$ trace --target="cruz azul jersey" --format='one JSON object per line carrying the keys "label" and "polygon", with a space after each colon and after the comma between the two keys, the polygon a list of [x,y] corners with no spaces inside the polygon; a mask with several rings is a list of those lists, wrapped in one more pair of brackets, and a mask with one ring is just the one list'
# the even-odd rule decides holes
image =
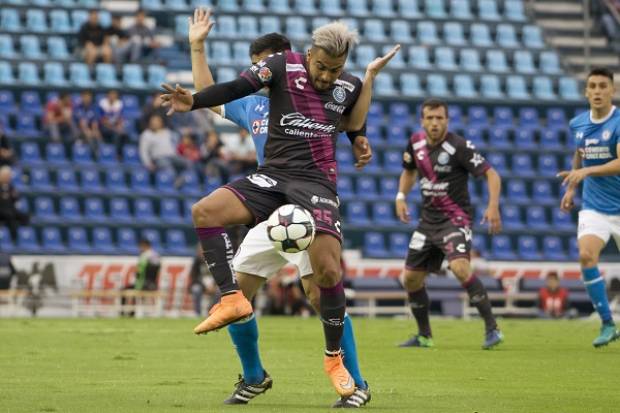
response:
{"label": "cruz azul jersey", "polygon": [[[569,124],[570,131],[582,158],[582,166],[587,167],[605,164],[618,158],[617,146],[620,141],[620,113],[614,106],[608,116],[602,120],[592,121],[590,111],[581,114],[572,119]],[[612,215],[620,215],[620,176],[587,177],[584,181],[583,190],[583,210],[594,210],[601,213]]]}
{"label": "cruz azul jersey", "polygon": [[453,133],[448,133],[441,143],[432,147],[427,144],[425,131],[412,134],[403,156],[403,168],[418,171],[420,188],[423,199],[420,222],[428,224],[440,224],[448,221],[457,226],[471,227],[472,217],[472,209],[468,189],[468,178],[470,173],[475,176],[481,176],[491,167],[483,156],[478,153],[472,143]]}
{"label": "cruz azul jersey", "polygon": [[283,169],[307,178],[316,177],[322,179],[326,177],[335,184],[337,175],[335,153],[338,125],[342,116],[348,114],[357,100],[362,84],[360,80],[344,71],[333,85],[325,91],[316,91],[310,81],[306,66],[306,60],[303,54],[288,51],[272,55],[243,72],[242,76],[248,80],[258,89],[264,86],[269,87],[270,107],[268,125],[268,137],[265,147],[265,156],[264,167]]}
{"label": "cruz azul jersey", "polygon": [[264,147],[267,139],[269,108],[269,100],[267,97],[258,95],[251,95],[228,103],[222,106],[222,116],[248,131],[253,139],[255,145],[258,165],[263,165],[264,161]]}

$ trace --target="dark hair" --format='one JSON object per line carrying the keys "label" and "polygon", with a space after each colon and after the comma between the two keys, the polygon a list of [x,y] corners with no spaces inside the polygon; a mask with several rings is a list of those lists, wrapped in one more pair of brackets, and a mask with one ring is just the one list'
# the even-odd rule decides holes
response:
{"label": "dark hair", "polygon": [[256,39],[252,42],[250,46],[249,51],[250,56],[257,55],[269,50],[275,53],[280,52],[287,50],[291,50],[291,44],[289,39],[285,36],[278,33],[274,32],[262,36]]}
{"label": "dark hair", "polygon": [[138,244],[141,245],[149,246],[150,247],[152,245],[149,239],[143,237],[139,239]]}
{"label": "dark hair", "polygon": [[422,118],[424,115],[424,109],[426,108],[435,109],[441,107],[443,107],[445,111],[446,117],[448,117],[448,107],[447,103],[443,100],[435,98],[430,98],[425,100],[422,104],[420,116],[421,115]]}
{"label": "dark hair", "polygon": [[586,79],[588,79],[592,76],[603,76],[609,78],[612,83],[614,82],[614,76],[613,72],[609,69],[604,67],[596,67],[592,69],[591,69]]}
{"label": "dark hair", "polygon": [[547,274],[546,278],[548,279],[553,278],[557,280],[559,280],[559,276],[557,272],[555,271],[551,271]]}

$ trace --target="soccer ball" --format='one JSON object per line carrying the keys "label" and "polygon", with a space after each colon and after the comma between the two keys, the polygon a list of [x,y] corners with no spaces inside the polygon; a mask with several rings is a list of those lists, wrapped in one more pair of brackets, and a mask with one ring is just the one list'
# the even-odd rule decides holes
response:
{"label": "soccer ball", "polygon": [[280,207],[271,214],[267,221],[267,234],[274,248],[279,251],[290,253],[296,253],[307,249],[313,241],[315,233],[315,223],[311,214],[305,209],[297,205],[291,204],[287,204]]}

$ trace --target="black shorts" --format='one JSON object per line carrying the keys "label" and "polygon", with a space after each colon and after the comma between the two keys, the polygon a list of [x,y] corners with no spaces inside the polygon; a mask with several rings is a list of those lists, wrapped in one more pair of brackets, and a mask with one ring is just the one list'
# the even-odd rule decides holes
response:
{"label": "black shorts", "polygon": [[422,223],[412,235],[406,260],[406,269],[411,270],[426,271],[431,272],[438,271],[441,267],[444,257],[447,257],[449,261],[459,258],[470,259],[472,233],[470,228],[455,226],[451,222],[447,222],[439,225],[433,225]]}
{"label": "black shorts", "polygon": [[262,168],[256,173],[223,186],[231,191],[241,200],[254,216],[256,224],[265,220],[280,206],[286,204],[296,204],[308,210],[315,217],[316,231],[333,235],[341,242],[341,224],[339,212],[339,202],[334,185],[327,180],[323,183],[316,179],[311,179],[293,176],[291,174],[271,169]]}

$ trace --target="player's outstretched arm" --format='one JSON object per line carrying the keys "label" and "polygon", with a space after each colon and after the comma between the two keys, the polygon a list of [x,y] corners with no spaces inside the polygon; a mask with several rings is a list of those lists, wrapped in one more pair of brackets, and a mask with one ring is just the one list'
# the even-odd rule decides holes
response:
{"label": "player's outstretched arm", "polygon": [[[563,186],[567,186],[574,189],[577,185],[587,177],[592,176],[594,177],[599,176],[607,176],[620,175],[620,157],[604,164],[565,171],[558,173],[558,177],[564,178],[562,184]],[[616,153],[620,155],[620,142],[616,147]]]}
{"label": "player's outstretched arm", "polygon": [[410,215],[406,200],[407,195],[411,190],[416,182],[417,172],[414,170],[403,169],[399,181],[399,188],[395,200],[395,211],[397,216],[402,223],[410,223]]}
{"label": "player's outstretched arm", "polygon": [[500,232],[502,228],[500,211],[499,210],[499,201],[501,189],[501,178],[493,168],[489,168],[485,173],[487,181],[489,197],[487,208],[484,213],[481,224],[488,222],[489,226],[488,232],[491,234],[496,234]]}
{"label": "player's outstretched arm", "polygon": [[[205,49],[205,42],[216,21],[211,20],[212,13],[211,9],[196,8],[193,17],[188,17],[189,29],[188,39],[190,44],[192,73],[195,90],[201,90],[215,84],[212,74],[208,65],[207,56]],[[219,114],[222,113],[220,107],[211,107],[209,109]]]}
{"label": "player's outstretched arm", "polygon": [[388,63],[400,49],[400,45],[396,45],[392,50],[385,55],[376,59],[367,66],[360,94],[349,115],[348,130],[358,130],[362,128],[367,116],[372,95],[374,79],[377,75]]}

